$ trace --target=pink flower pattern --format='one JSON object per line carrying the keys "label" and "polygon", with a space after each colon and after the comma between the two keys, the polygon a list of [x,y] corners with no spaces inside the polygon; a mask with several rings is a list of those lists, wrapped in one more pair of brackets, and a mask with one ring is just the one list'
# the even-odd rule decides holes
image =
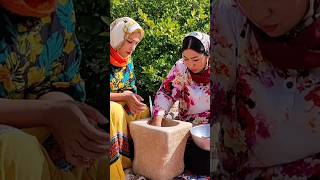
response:
{"label": "pink flower pattern", "polygon": [[[161,86],[156,95],[154,103],[154,109],[153,114],[154,116],[159,115],[163,116],[165,114],[169,111],[174,102],[179,101],[179,119],[185,121],[191,122],[194,125],[205,124],[209,123],[210,111],[210,83],[206,84],[200,84],[193,81],[191,76],[186,66],[182,60],[178,60],[164,80]],[[211,77],[203,77],[208,79]]]}
{"label": "pink flower pattern", "polygon": [[[211,36],[212,40],[211,57],[213,62],[212,75],[211,103],[212,123],[219,123],[221,128],[217,145],[218,149],[219,165],[214,177],[218,179],[244,180],[259,179],[320,179],[320,76],[320,67],[308,71],[293,69],[282,70],[274,66],[266,59],[262,55],[251,28],[235,0],[220,0],[213,3],[212,11]],[[320,8],[316,11],[320,15]]]}

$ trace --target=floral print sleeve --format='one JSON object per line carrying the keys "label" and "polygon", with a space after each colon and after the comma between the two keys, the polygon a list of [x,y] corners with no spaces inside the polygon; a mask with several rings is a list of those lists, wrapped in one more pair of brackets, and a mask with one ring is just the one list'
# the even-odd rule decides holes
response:
{"label": "floral print sleeve", "polygon": [[[199,84],[193,81],[189,72],[183,61],[179,59],[173,67],[162,84],[156,95],[154,103],[154,109],[153,116],[164,116],[170,109],[172,105],[175,101],[179,101],[179,119],[185,121],[191,122],[194,125],[205,124],[209,122],[210,110],[210,83],[204,84]],[[203,78],[209,78],[208,76]]]}
{"label": "floral print sleeve", "polygon": [[154,103],[154,109],[153,116],[159,116],[164,117],[164,116],[170,109],[174,102],[180,99],[181,91],[182,87],[184,86],[183,82],[184,76],[178,67],[176,63],[167,76],[164,80],[156,95]]}
{"label": "floral print sleeve", "polygon": [[130,58],[128,65],[122,68],[111,66],[110,81],[110,92],[119,93],[120,93],[126,90],[129,90],[135,93],[137,93],[137,88],[135,84],[136,79],[135,77],[134,70],[134,66],[132,61]]}
{"label": "floral print sleeve", "polygon": [[[238,17],[236,15],[232,16],[228,14],[233,12],[230,4],[233,1],[229,1],[225,3],[219,3],[215,1],[213,16],[213,23],[211,23],[212,29],[212,49],[213,71],[212,82],[213,82],[211,107],[213,116],[213,123],[221,122],[221,126],[227,125],[230,126],[234,126],[234,130],[239,128],[237,123],[231,123],[236,121],[237,116],[236,97],[237,60],[237,53],[238,49],[236,41],[237,36],[230,36],[230,34],[240,34],[234,26],[234,17]],[[221,138],[228,138],[228,141],[217,142],[222,150],[220,158],[220,162],[223,163],[219,170],[226,174],[233,172],[237,172],[246,160],[246,155],[248,150],[246,144],[241,137],[244,135],[236,132],[228,131],[224,131],[224,127],[222,127]],[[225,22],[230,26],[222,26]],[[223,142],[229,143],[226,146]],[[227,155],[223,157],[222,153]],[[231,137],[237,136],[237,138],[233,138]],[[229,159],[221,159],[224,157]],[[241,138],[240,142],[238,138]],[[219,16],[219,18],[215,17]]]}
{"label": "floral print sleeve", "polygon": [[[213,74],[212,79],[213,83],[211,105],[213,112],[214,122],[220,124],[219,142],[217,143],[219,164],[216,174],[216,179],[243,179],[247,180],[256,179],[316,179],[320,177],[319,171],[320,163],[320,145],[318,141],[320,137],[320,105],[319,101],[320,83],[320,67],[309,70],[299,69],[281,69],[274,65],[264,57],[263,57],[254,34],[247,20],[234,0],[224,0],[213,2],[212,45]],[[320,7],[317,12],[320,16]]]}

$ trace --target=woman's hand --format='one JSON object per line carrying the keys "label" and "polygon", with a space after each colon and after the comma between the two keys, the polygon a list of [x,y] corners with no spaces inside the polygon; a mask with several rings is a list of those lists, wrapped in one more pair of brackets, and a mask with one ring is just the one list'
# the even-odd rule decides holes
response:
{"label": "woman's hand", "polygon": [[84,105],[80,105],[77,102],[68,100],[69,101],[59,101],[53,102],[54,104],[52,110],[48,114],[48,119],[47,124],[52,130],[54,136],[64,152],[65,152],[66,160],[72,164],[76,166],[90,166],[93,160],[102,158],[107,156],[108,152],[108,137],[107,133],[95,127],[93,124],[98,121],[102,121],[106,122],[106,120],[99,115],[99,117],[92,117],[87,114],[84,109],[90,109],[88,108],[83,108]]}
{"label": "woman's hand", "polygon": [[146,105],[140,101],[143,101],[143,98],[140,96],[136,94],[131,92],[132,91],[126,91],[124,92],[123,92],[126,96],[125,100],[127,105],[129,108],[130,112],[134,113],[132,114],[137,114],[143,111],[144,109],[145,111]]}

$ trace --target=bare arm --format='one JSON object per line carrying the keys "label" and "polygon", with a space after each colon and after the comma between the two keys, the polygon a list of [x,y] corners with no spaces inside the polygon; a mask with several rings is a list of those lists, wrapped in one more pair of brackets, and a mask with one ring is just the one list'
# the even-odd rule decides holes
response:
{"label": "bare arm", "polygon": [[53,107],[53,105],[50,101],[42,100],[44,101],[34,100],[18,100],[6,99],[0,98],[0,124],[4,124],[12,126],[18,128],[26,128],[42,126],[48,126],[46,117],[48,117],[48,114]]}
{"label": "bare arm", "polygon": [[110,93],[110,99],[111,101],[120,102],[126,102],[127,96],[128,98],[128,93]]}
{"label": "bare arm", "polygon": [[127,90],[122,93],[110,93],[110,99],[111,101],[120,102],[125,102],[125,104],[127,104],[130,110],[133,114],[136,114],[142,111],[146,108],[146,105],[142,102],[143,100],[144,99],[140,96],[132,92]]}
{"label": "bare arm", "polygon": [[42,126],[48,126],[48,121],[49,121],[47,117],[50,117],[54,110],[54,102],[58,101],[73,100],[70,96],[64,93],[60,92],[50,92],[40,97],[39,100],[29,100],[21,99],[17,100],[7,99],[0,98],[0,124],[4,124],[12,126],[18,128],[26,128]]}

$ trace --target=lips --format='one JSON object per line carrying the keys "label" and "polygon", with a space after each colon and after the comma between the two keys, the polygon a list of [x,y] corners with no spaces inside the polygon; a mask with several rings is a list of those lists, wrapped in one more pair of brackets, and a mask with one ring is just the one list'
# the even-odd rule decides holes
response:
{"label": "lips", "polygon": [[272,25],[262,25],[261,28],[264,32],[269,33],[273,32],[277,29],[278,25],[279,24],[274,24]]}
{"label": "lips", "polygon": [[189,69],[194,73],[198,72],[197,71],[197,69]]}

